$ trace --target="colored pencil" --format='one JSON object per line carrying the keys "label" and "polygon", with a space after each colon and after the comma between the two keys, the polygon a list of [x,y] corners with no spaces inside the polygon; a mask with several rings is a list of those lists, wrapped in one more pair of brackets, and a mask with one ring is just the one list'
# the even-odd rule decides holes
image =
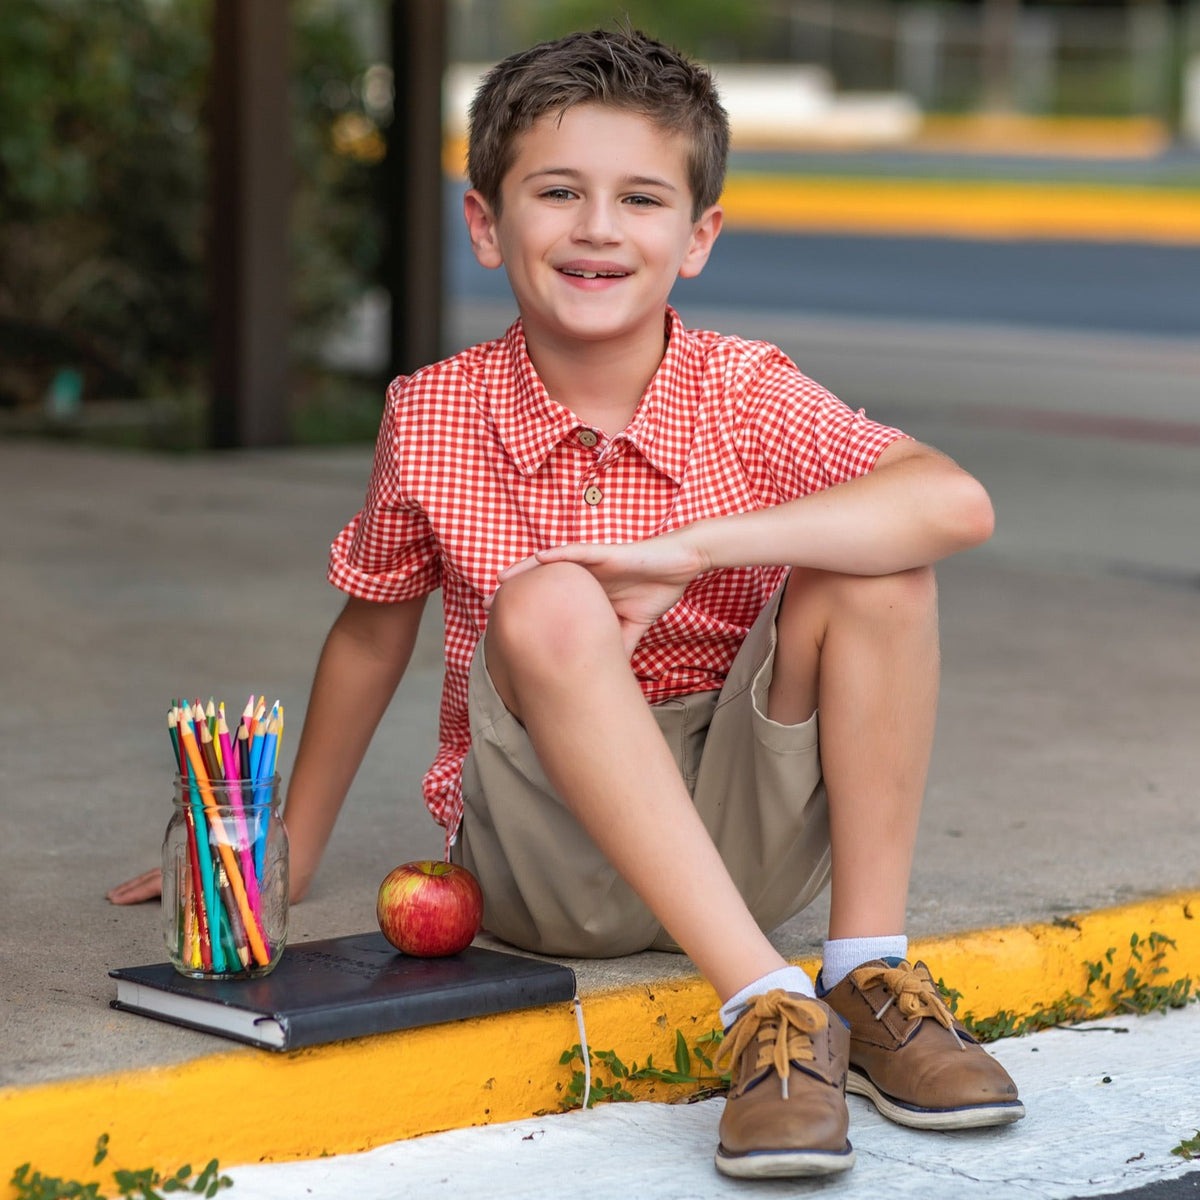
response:
{"label": "colored pencil", "polygon": [[[185,726],[181,736],[181,741],[191,769],[191,776],[199,789],[205,811],[213,831],[218,839],[217,850],[228,877],[238,907],[242,909],[243,918],[250,916],[248,900],[241,874],[231,848],[223,834],[220,814],[206,774],[201,752],[190,729]],[[259,965],[267,965],[270,961],[270,956],[251,916],[246,923],[251,952]],[[214,942],[214,957],[218,942]]]}
{"label": "colored pencil", "polygon": [[224,703],[172,700],[166,719],[182,795],[187,855],[177,863],[177,961],[189,968],[221,975],[269,965],[273,953],[266,934],[261,887],[269,818],[268,812],[285,714],[278,700],[268,712],[265,696],[251,694],[234,733],[227,724]]}
{"label": "colored pencil", "polygon": [[251,836],[246,823],[239,777],[237,770],[237,759],[231,743],[223,712],[218,717],[218,744],[221,749],[226,768],[225,778],[234,815],[237,836],[236,841],[249,903],[253,918],[265,940],[258,882],[261,872],[255,870]]}
{"label": "colored pencil", "polygon": [[250,957],[246,948],[248,943],[247,931],[241,917],[229,878],[223,866],[218,866],[218,887],[223,903],[223,929],[227,926],[234,954],[244,970],[249,967]]}
{"label": "colored pencil", "polygon": [[207,824],[203,800],[194,769],[194,763],[189,763],[188,782],[190,805],[198,857],[199,877],[202,883],[203,906],[201,916],[203,940],[202,946],[207,943],[210,961],[206,960],[204,968],[223,973],[226,968],[223,951],[220,945],[215,919],[218,907],[209,838],[207,834]]}
{"label": "colored pencil", "polygon": [[[256,800],[261,804],[269,800],[270,790],[270,782],[273,777],[278,737],[278,724],[276,716],[272,716],[267,723],[256,778]],[[266,838],[268,822],[260,817],[256,831],[255,846],[255,864],[257,872],[261,877],[265,864]]]}
{"label": "colored pencil", "polygon": [[196,893],[196,906],[200,959],[199,965],[205,970],[224,969],[223,956],[218,945],[217,960],[222,966],[215,968],[209,917],[214,913],[215,889],[213,885],[211,858],[207,835],[198,838],[196,815],[200,813],[200,826],[205,827],[199,793],[190,777],[188,766],[179,736],[185,727],[190,728],[190,715],[185,705],[176,711],[173,731],[170,720],[168,724],[176,750],[181,783],[186,782],[188,787],[189,804],[185,807],[184,816],[188,842],[189,862],[193,878],[201,883],[202,891]]}

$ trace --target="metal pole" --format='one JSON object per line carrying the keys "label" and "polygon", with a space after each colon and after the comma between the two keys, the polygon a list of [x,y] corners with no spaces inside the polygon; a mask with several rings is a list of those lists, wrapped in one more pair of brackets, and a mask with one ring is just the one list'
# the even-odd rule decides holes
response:
{"label": "metal pole", "polygon": [[385,201],[390,237],[384,275],[391,295],[391,373],[408,373],[443,356],[443,262],[442,85],[446,54],[446,0],[392,0],[392,52],[395,92],[394,116],[389,131],[385,175]]}
{"label": "metal pole", "polygon": [[212,183],[209,252],[212,302],[211,445],[220,448],[279,444],[287,440],[288,306],[287,238],[290,191],[289,0],[215,0],[210,98]]}

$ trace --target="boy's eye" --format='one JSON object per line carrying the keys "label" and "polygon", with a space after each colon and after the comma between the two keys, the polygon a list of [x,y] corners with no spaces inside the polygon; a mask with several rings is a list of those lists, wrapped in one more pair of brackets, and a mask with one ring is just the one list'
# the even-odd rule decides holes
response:
{"label": "boy's eye", "polygon": [[644,194],[633,194],[625,198],[625,202],[634,206],[658,206],[661,202],[655,197]]}
{"label": "boy's eye", "polygon": [[571,190],[564,187],[554,187],[545,190],[540,194],[541,198],[553,201],[565,201],[573,198],[574,194]]}

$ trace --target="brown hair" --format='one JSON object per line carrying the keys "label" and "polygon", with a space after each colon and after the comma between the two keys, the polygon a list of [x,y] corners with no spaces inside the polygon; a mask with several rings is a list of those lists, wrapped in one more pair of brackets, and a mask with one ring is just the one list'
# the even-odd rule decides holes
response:
{"label": "brown hair", "polygon": [[468,172],[472,184],[498,213],[502,179],[516,157],[515,140],[545,114],[560,113],[577,104],[594,103],[640,114],[662,129],[688,136],[688,180],[693,199],[693,219],[719,199],[723,186],[729,139],[728,119],[708,70],[678,52],[638,31],[595,31],[574,33],[554,41],[542,43],[504,59],[486,73],[471,104],[469,115]]}

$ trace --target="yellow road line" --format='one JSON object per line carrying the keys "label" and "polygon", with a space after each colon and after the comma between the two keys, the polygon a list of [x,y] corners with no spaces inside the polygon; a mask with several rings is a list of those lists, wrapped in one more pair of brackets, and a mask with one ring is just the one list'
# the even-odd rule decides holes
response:
{"label": "yellow road line", "polygon": [[[91,1166],[95,1139],[104,1132],[111,1136],[108,1166],[167,1170],[219,1158],[223,1166],[345,1153],[442,1129],[511,1120],[557,1109],[573,1068],[559,1063],[560,1054],[579,1039],[570,1005],[557,1005],[280,1054],[243,1048],[178,1065],[0,1091],[0,1128],[4,1133],[0,1178],[6,1185],[17,1165],[28,1160],[45,1174],[108,1184],[107,1170]],[[933,973],[961,991],[960,1011],[983,1016],[1007,1009],[1023,1016],[1087,987],[1087,963],[1101,961],[1112,947],[1114,976],[1124,974],[1131,936],[1158,933],[1175,940],[1160,981],[1200,976],[1200,944],[1192,918],[1200,913],[1200,893],[1187,893],[1049,924],[981,931],[914,943],[910,956],[927,960]],[[588,995],[583,1002],[591,1048],[615,1050],[624,1062],[672,1064],[676,1029],[690,1042],[713,1027],[716,1002],[709,986],[693,978]],[[647,1084],[633,1088],[641,1098],[668,1099],[677,1089]]]}
{"label": "yellow road line", "polygon": [[1068,239],[1189,244],[1200,243],[1200,190],[1173,190],[1148,187],[1054,182],[1024,182],[976,180],[932,180],[882,177],[860,178],[734,174],[729,178],[722,201],[729,228],[799,231],[975,237],[1002,239]]}
{"label": "yellow road line", "polygon": [[928,153],[990,154],[1067,159],[1147,160],[1163,153],[1170,145],[1172,135],[1161,120],[1146,117],[1104,118],[1070,116],[1034,117],[1018,114],[978,113],[974,114],[926,114],[911,148]]}
{"label": "yellow road line", "polygon": [[[730,229],[1006,239],[1043,239],[1146,242],[1164,244],[1200,244],[1200,188],[1169,189],[1150,186],[1058,181],[1024,181],[981,179],[933,179],[883,176],[805,175],[731,171],[722,200]],[[463,178],[466,141],[449,138],[445,145],[443,164],[448,176]]]}

